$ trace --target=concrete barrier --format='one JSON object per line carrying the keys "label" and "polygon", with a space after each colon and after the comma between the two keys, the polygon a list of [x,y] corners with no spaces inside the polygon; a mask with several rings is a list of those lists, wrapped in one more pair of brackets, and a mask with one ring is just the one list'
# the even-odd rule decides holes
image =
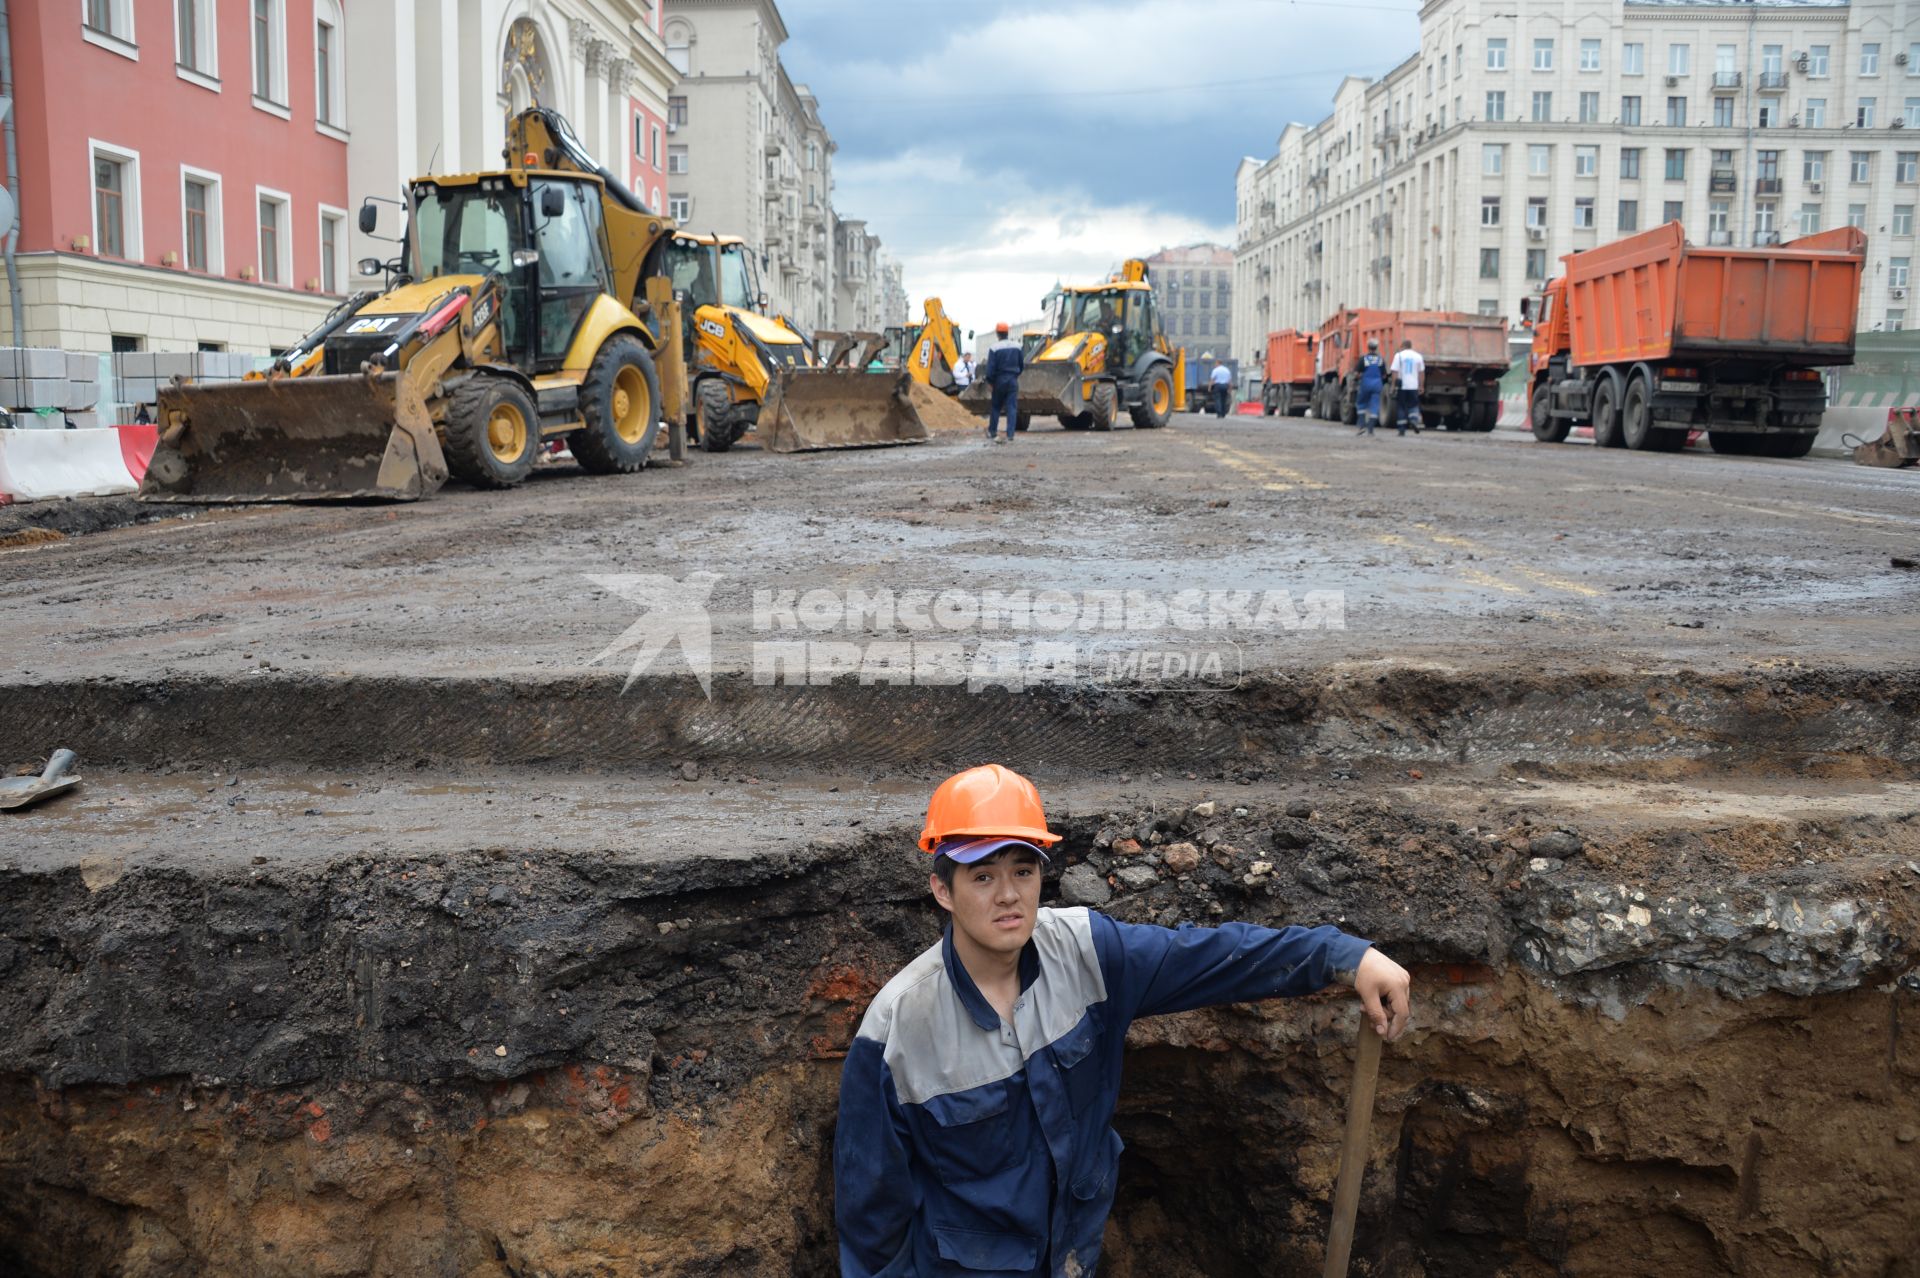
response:
{"label": "concrete barrier", "polygon": [[153,425],[85,430],[0,430],[0,498],[23,501],[128,493],[137,490],[155,446],[157,430]]}

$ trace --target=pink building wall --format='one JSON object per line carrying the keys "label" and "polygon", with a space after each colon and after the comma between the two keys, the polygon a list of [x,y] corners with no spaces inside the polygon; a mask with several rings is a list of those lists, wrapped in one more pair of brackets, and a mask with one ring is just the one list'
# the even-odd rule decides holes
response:
{"label": "pink building wall", "polygon": [[[292,270],[278,287],[299,290],[320,275],[320,204],[348,210],[347,145],[317,128],[314,0],[285,0],[287,119],[253,105],[250,4],[228,0],[216,6],[218,91],[177,75],[173,0],[131,0],[137,61],[82,38],[82,5],[75,0],[24,0],[12,6],[16,125],[21,171],[21,251],[74,251],[75,237],[93,235],[92,141],[138,154],[139,262],[158,267],[170,251],[185,270],[182,165],[219,175],[222,237],[221,276],[239,280],[242,266],[258,269],[258,186],[286,195]],[[344,125],[377,127],[378,121],[355,121],[350,100],[344,107]],[[352,21],[351,6],[343,3],[344,21]],[[349,44],[342,32],[339,56]]]}

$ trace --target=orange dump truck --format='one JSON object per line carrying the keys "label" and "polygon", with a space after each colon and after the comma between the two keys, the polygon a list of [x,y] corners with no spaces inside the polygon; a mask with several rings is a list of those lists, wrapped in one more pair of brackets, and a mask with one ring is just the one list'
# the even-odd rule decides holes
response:
{"label": "orange dump truck", "polygon": [[1810,450],[1827,404],[1819,367],[1852,363],[1866,236],[1851,226],[1808,236],[1779,247],[1748,249],[1692,246],[1676,221],[1615,243],[1565,257],[1565,274],[1548,285],[1537,313],[1529,365],[1531,430],[1543,442],[1561,442],[1574,426],[1591,425],[1597,445],[1668,452],[1684,447],[1690,430],[1705,429],[1716,453],[1800,457]]}
{"label": "orange dump truck", "polygon": [[[1377,341],[1380,358],[1389,362],[1407,340],[1423,358],[1426,372],[1420,398],[1424,423],[1453,430],[1492,431],[1499,417],[1499,382],[1510,366],[1504,318],[1452,312],[1343,309],[1323,323],[1320,334],[1319,372],[1313,405],[1316,416],[1353,423],[1356,419],[1357,364],[1369,340]],[[1395,425],[1391,383],[1382,399],[1382,425]]]}
{"label": "orange dump truck", "polygon": [[1289,329],[1268,334],[1263,374],[1262,404],[1265,415],[1301,416],[1305,414],[1314,389],[1316,340],[1313,334]]}

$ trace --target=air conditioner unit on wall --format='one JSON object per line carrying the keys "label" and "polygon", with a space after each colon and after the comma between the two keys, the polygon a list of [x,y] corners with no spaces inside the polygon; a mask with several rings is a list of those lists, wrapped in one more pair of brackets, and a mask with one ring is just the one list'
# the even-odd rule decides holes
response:
{"label": "air conditioner unit on wall", "polygon": [[1680,77],[1673,75],[1669,75],[1665,77],[1665,86],[1671,88],[1678,87],[1680,83]]}
{"label": "air conditioner unit on wall", "polygon": [[1909,58],[1906,52],[1895,53],[1894,60],[1895,65],[1902,66],[1908,65]]}
{"label": "air conditioner unit on wall", "polygon": [[1807,189],[1810,194],[1818,195],[1823,193],[1823,182],[1814,181],[1807,184]]}
{"label": "air conditioner unit on wall", "polygon": [[1907,289],[1904,287],[1894,287],[1889,289],[1889,297],[1893,300],[1904,300],[1907,295]]}
{"label": "air conditioner unit on wall", "polygon": [[1533,241],[1544,241],[1546,234],[1545,228],[1541,227],[1528,227],[1528,233],[1529,239]]}

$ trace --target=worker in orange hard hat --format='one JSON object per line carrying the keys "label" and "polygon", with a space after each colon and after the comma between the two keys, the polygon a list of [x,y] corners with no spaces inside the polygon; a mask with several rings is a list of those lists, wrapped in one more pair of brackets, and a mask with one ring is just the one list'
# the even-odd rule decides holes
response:
{"label": "worker in orange hard hat", "polygon": [[992,387],[992,398],[986,438],[990,444],[998,442],[995,431],[1003,413],[1006,421],[1005,443],[1014,443],[1017,426],[1018,383],[1024,367],[1024,356],[1019,343],[1009,337],[1010,325],[1003,320],[994,326],[998,340],[990,347],[984,375]]}
{"label": "worker in orange hard hat", "polygon": [[836,1212],[843,1278],[946,1273],[958,1266],[1032,1278],[1093,1274],[1115,1191],[1120,1140],[1111,1130],[1127,1028],[1135,1018],[1223,1003],[1311,993],[1337,981],[1355,985],[1374,1030],[1391,1041],[1408,1025],[1410,981],[1405,970],[1362,940],[1329,927],[1272,929],[1242,923],[1174,929],[1121,923],[1091,909],[1041,907],[1043,873],[1063,838],[1049,829],[1038,789],[1027,778],[997,763],[948,777],[932,795],[918,846],[934,857],[928,887],[950,920],[946,935],[896,974],[872,1001],[844,1063],[835,1147]]}

